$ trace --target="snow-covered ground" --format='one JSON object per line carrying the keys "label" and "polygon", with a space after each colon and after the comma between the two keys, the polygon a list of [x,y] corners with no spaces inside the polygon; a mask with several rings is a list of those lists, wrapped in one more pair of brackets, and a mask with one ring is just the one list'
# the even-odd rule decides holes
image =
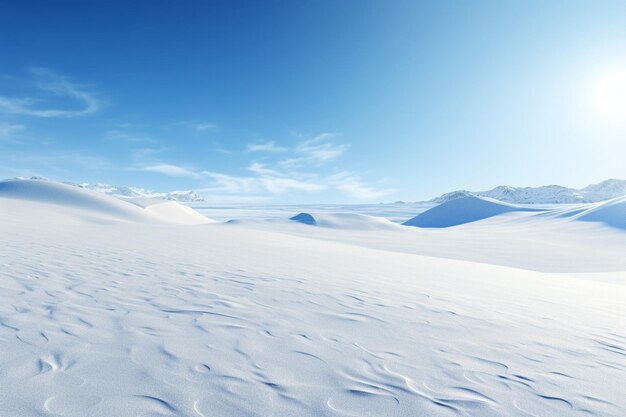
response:
{"label": "snow-covered ground", "polygon": [[238,221],[247,220],[284,220],[300,212],[335,213],[355,213],[385,218],[393,222],[402,223],[415,215],[431,208],[436,204],[423,203],[353,204],[344,205],[340,204],[326,204],[286,205],[272,205],[254,204],[234,205],[198,203],[185,203],[183,203],[210,218],[220,221],[234,220]]}
{"label": "snow-covered ground", "polygon": [[[80,188],[40,181],[0,181],[0,416],[480,416],[623,416],[626,408],[626,255],[626,203],[622,200],[584,205],[546,207],[540,211],[507,210],[461,198],[423,217],[418,226],[436,226],[423,222],[473,210],[475,222],[453,221],[443,227],[413,227],[400,224],[430,207],[399,213],[411,205],[383,205],[331,212],[328,206],[279,208],[271,212],[250,208],[204,208],[217,220],[237,220],[215,223],[174,202],[126,201]],[[389,221],[375,214],[394,212]],[[288,220],[302,212],[308,215]]]}

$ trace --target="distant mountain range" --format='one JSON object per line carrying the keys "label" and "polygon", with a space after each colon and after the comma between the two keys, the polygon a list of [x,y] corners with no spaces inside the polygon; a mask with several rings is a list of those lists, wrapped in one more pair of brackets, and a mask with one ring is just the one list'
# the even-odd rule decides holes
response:
{"label": "distant mountain range", "polygon": [[[458,190],[444,194],[426,202],[437,204],[443,203],[465,197],[474,196],[486,197],[513,204],[562,204],[599,202],[626,195],[626,180],[614,179],[609,179],[596,184],[592,184],[580,189],[569,188],[558,185],[551,185],[536,187],[521,187],[499,186],[487,191],[476,191]],[[129,198],[155,198],[185,202],[205,202],[204,198],[193,190],[158,192],[136,187],[116,186],[103,183],[77,183],[65,182],[67,184],[114,196]],[[31,179],[47,180],[41,177],[32,177]],[[405,203],[399,200],[396,204]],[[15,179],[23,179],[21,176]]]}
{"label": "distant mountain range", "polygon": [[586,203],[602,201],[626,195],[626,180],[613,179],[609,179],[597,184],[592,184],[580,189],[575,189],[557,185],[551,185],[536,187],[519,187],[499,186],[487,191],[481,191],[475,192],[463,190],[459,190],[447,193],[428,201],[429,202],[438,204],[469,196],[477,196],[493,198],[500,201],[517,204],[553,204]]}

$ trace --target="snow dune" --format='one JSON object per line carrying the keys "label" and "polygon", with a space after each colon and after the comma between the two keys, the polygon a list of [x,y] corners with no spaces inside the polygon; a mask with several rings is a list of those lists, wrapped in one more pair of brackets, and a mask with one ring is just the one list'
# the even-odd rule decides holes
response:
{"label": "snow dune", "polygon": [[576,204],[571,207],[556,206],[552,208],[543,208],[515,205],[485,197],[467,196],[442,203],[417,215],[403,224],[409,226],[414,226],[426,228],[442,228],[455,226],[487,219],[511,212],[524,212],[538,214],[538,217],[553,218],[568,218],[574,221],[582,221],[602,223],[608,226],[620,229],[626,229],[626,197],[620,197],[598,203]]}
{"label": "snow dune", "polygon": [[469,196],[442,203],[428,210],[403,223],[404,225],[428,228],[444,228],[482,220],[506,213],[515,212],[530,212],[541,211],[541,209],[524,207],[506,203],[485,197]]}
{"label": "snow dune", "polygon": [[626,229],[626,197],[621,197],[594,205],[590,208],[579,213],[575,218],[582,221],[597,222],[619,229]]}
{"label": "snow dune", "polygon": [[[626,380],[626,286],[571,276],[409,253],[401,246],[422,240],[427,247],[433,234],[451,233],[455,241],[465,237],[470,246],[449,246],[448,257],[459,256],[473,246],[476,230],[486,227],[494,248],[507,246],[509,237],[487,221],[466,227],[433,230],[403,227],[365,216],[309,214],[321,227],[265,222],[263,231],[246,225],[203,227],[164,223],[146,209],[154,206],[148,201],[92,200],[93,194],[74,194],[53,184],[1,184],[0,193],[0,416],[232,417],[277,416],[514,416],[621,417],[626,406],[622,381]],[[377,242],[377,249],[318,237],[323,234]],[[589,222],[569,222],[565,225],[583,225],[596,233],[624,233]],[[149,221],[94,222],[91,218],[127,219],[127,212]],[[544,221],[505,225],[526,233]],[[623,249],[609,240],[597,250]],[[72,213],[73,227],[67,227],[67,211]],[[527,258],[526,250],[507,255]],[[385,239],[395,235],[395,246]]]}
{"label": "snow dune", "polygon": [[193,209],[187,206],[182,205],[176,201],[151,198],[131,198],[126,201],[143,208],[145,212],[161,219],[166,222],[191,225],[196,224],[200,224],[215,223],[215,221],[204,216]]}
{"label": "snow dune", "polygon": [[59,210],[85,218],[149,223],[158,222],[184,224],[200,224],[213,222],[192,209],[176,202],[153,199],[122,200],[118,198],[73,186],[45,180],[0,180],[0,199],[22,200],[31,201],[56,207],[41,208],[44,210]]}

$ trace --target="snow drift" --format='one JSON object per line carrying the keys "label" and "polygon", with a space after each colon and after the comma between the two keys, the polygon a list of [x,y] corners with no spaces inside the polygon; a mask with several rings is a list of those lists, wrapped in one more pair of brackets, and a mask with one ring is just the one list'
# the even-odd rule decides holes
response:
{"label": "snow drift", "polygon": [[599,204],[593,206],[593,207],[581,212],[576,218],[577,220],[602,223],[615,228],[626,230],[626,197],[621,197]]}
{"label": "snow drift", "polygon": [[187,206],[183,206],[173,201],[139,199],[135,203],[100,193],[68,185],[45,180],[24,180],[20,179],[0,181],[0,198],[16,200],[25,200],[53,206],[48,209],[61,211],[84,218],[100,218],[120,221],[139,222],[161,222],[183,224],[198,224],[213,222]]}
{"label": "snow drift", "polygon": [[215,223],[215,221],[206,217],[190,207],[181,205],[177,201],[169,200],[165,200],[158,198],[134,198],[127,201],[144,209],[148,213],[169,222],[180,224],[196,224]]}
{"label": "snow drift", "polygon": [[461,198],[452,200],[434,207],[422,213],[403,223],[403,225],[430,228],[444,228],[482,220],[505,213],[519,211],[539,211],[541,210],[526,208],[488,198],[473,196],[468,196]]}

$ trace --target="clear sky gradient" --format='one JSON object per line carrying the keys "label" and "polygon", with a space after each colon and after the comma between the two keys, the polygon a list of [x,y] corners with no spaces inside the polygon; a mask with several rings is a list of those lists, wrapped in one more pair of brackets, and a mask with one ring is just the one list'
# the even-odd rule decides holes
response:
{"label": "clear sky gradient", "polygon": [[626,2],[622,1],[291,1],[15,1],[0,2],[0,177],[39,175],[62,181],[110,183],[158,190],[196,189],[215,202],[341,202],[421,200],[455,189],[482,190],[502,184],[521,186],[555,184],[577,187],[608,178],[626,178]]}

